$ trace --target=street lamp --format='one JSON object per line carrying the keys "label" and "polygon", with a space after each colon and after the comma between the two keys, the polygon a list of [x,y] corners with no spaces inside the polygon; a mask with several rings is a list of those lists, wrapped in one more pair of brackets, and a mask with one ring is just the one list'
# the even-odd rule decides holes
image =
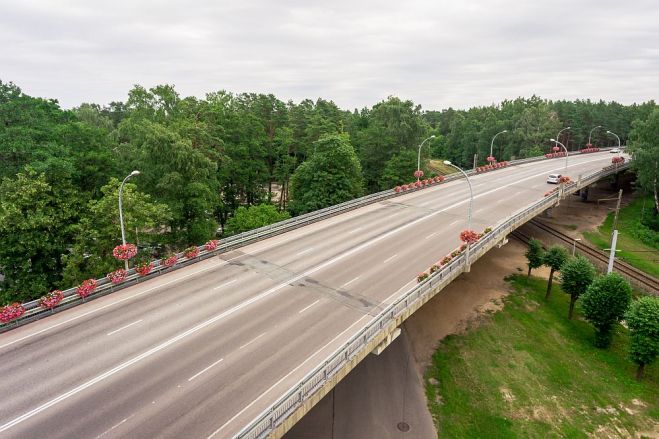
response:
{"label": "street lamp", "polygon": [[[470,198],[468,211],[467,222],[467,230],[471,230],[471,219],[472,215],[473,203],[474,198],[472,185],[469,177],[463,169],[449,161],[448,159],[443,162],[446,165],[451,166],[455,168],[464,175],[467,181],[469,188],[470,194]],[[467,242],[466,253],[466,272],[470,271],[470,267],[469,263],[470,259],[470,242]]]}
{"label": "street lamp", "polygon": [[559,131],[556,137],[557,140],[560,140],[560,135],[563,131],[568,130],[572,129],[571,128],[570,126],[564,128]]}
{"label": "street lamp", "polygon": [[590,130],[588,140],[588,145],[586,145],[590,148],[592,146],[591,141],[591,137],[592,133],[595,129],[602,128],[602,127],[603,126],[599,125],[595,127],[594,127]]}
{"label": "street lamp", "polygon": [[[614,133],[608,130],[606,132],[607,134],[611,134],[617,138],[618,144],[618,151],[620,151],[621,145],[620,139],[617,134]],[[621,152],[618,152],[618,156],[620,153]]]}
{"label": "street lamp", "polygon": [[[129,175],[124,178],[120,187],[119,194],[119,211],[120,223],[122,239],[122,243],[125,247],[126,243],[124,225],[123,219],[122,204],[122,199],[123,189],[125,184],[130,177],[136,176],[140,174],[140,172],[134,169]],[[125,268],[128,272],[128,261],[126,258],[125,263]]]}
{"label": "street lamp", "polygon": [[559,145],[563,148],[566,154],[565,167],[565,175],[567,175],[568,162],[568,158],[569,154],[566,147],[562,143],[557,140],[552,138],[550,141],[554,142]]}
{"label": "street lamp", "polygon": [[490,161],[494,161],[493,152],[493,143],[495,139],[499,134],[506,133],[509,131],[507,130],[503,130],[503,131],[496,133],[493,137],[491,141],[491,144],[490,155],[488,158],[488,162]]}
{"label": "street lamp", "polygon": [[425,142],[431,139],[435,138],[435,135],[431,135],[431,136],[427,138],[419,145],[418,149],[418,153],[417,170],[415,173],[417,177],[417,181],[419,181],[421,176],[420,165],[420,157],[421,149]]}

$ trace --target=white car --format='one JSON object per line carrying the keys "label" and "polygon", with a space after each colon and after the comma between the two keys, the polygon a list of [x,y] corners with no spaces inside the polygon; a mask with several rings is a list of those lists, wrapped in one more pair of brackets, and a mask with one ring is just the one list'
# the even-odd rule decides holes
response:
{"label": "white car", "polygon": [[610,150],[610,153],[617,153],[617,154],[621,153],[621,149],[617,148],[614,148]]}
{"label": "white car", "polygon": [[558,184],[561,177],[561,174],[549,174],[547,178],[547,183],[556,184]]}

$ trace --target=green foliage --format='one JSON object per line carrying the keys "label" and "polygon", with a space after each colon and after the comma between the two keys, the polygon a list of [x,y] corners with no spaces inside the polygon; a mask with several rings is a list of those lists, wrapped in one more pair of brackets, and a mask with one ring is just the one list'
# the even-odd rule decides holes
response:
{"label": "green foliage", "polygon": [[638,365],[637,376],[638,379],[642,378],[644,367],[649,364],[652,364],[659,354],[659,298],[655,296],[646,296],[635,300],[625,314],[624,317],[630,332],[630,342],[629,353],[631,360]]}
{"label": "green foliage", "polygon": [[654,194],[655,209],[659,213],[659,199],[657,181],[659,174],[659,108],[655,108],[650,115],[644,120],[636,120],[630,133],[630,143],[629,152],[633,155],[632,167],[635,169],[637,177],[637,184],[648,192]]}
{"label": "green foliage", "polygon": [[580,255],[569,259],[562,265],[560,274],[562,290],[571,296],[568,317],[570,320],[573,315],[574,305],[579,296],[583,294],[594,280],[596,272],[595,268],[589,260]]}
{"label": "green foliage", "polygon": [[0,294],[0,302],[25,301],[39,297],[50,290],[59,280],[62,266],[61,257],[65,252],[74,232],[73,226],[76,222],[79,215],[75,191],[70,187],[60,187],[50,184],[44,175],[29,169],[27,173],[18,173],[15,179],[4,178],[0,184],[0,266],[5,277]]}
{"label": "green foliage", "polygon": [[[380,189],[385,190],[393,187],[397,185],[408,183],[416,180],[414,173],[417,168],[417,153],[410,149],[401,151],[393,155],[386,163],[381,177],[380,178]],[[426,172],[422,165],[422,170]]]}
{"label": "green foliage", "polygon": [[628,308],[631,301],[631,295],[632,289],[628,282],[617,273],[612,273],[596,278],[581,297],[581,307],[585,317],[595,328],[595,345],[601,348],[605,348],[609,346],[611,342],[613,328],[615,323],[621,319]]}
{"label": "green foliage", "polygon": [[295,214],[301,214],[343,202],[361,196],[363,192],[363,182],[360,163],[346,135],[328,135],[315,142],[316,152],[311,158],[298,167],[293,175],[291,183],[291,199],[290,210]]}
{"label": "green foliage", "polygon": [[288,219],[291,216],[286,212],[279,212],[276,207],[270,204],[261,204],[248,207],[239,207],[231,218],[228,219],[225,229],[225,234],[228,236],[244,232]]}
{"label": "green foliage", "polygon": [[[98,200],[90,200],[83,212],[80,222],[74,225],[75,235],[72,248],[63,257],[63,281],[61,286],[65,288],[74,285],[87,278],[98,278],[120,267],[121,263],[112,257],[112,251],[115,246],[121,244],[121,233],[118,208],[118,194],[120,182],[113,177],[109,183],[101,188],[103,196]],[[155,249],[159,247],[166,224],[171,220],[171,211],[167,205],[153,201],[151,196],[137,191],[137,185],[128,182],[124,187],[123,196],[123,214],[127,242],[137,244],[140,249],[140,260],[144,261],[154,256]]]}
{"label": "green foliage", "polygon": [[527,251],[525,253],[525,257],[527,258],[528,272],[529,277],[531,273],[531,270],[541,267],[544,263],[544,250],[541,242],[534,238],[530,238]]}
{"label": "green foliage", "polygon": [[563,247],[559,245],[553,245],[543,254],[542,258],[543,264],[550,268],[550,274],[548,279],[546,295],[545,298],[548,299],[551,293],[554,272],[561,269],[561,268],[569,256],[568,251]]}

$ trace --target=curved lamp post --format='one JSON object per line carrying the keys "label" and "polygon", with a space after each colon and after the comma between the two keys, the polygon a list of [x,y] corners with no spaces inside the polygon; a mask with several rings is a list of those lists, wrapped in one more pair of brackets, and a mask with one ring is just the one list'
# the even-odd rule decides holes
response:
{"label": "curved lamp post", "polygon": [[491,141],[491,145],[490,154],[488,158],[488,162],[494,161],[493,152],[493,143],[495,139],[499,134],[506,133],[509,131],[507,130],[503,130],[503,131],[496,133],[493,137]]}
{"label": "curved lamp post", "polygon": [[[125,177],[121,184],[119,191],[119,211],[120,223],[122,239],[122,245],[126,245],[124,225],[122,207],[122,199],[123,189],[125,184],[131,177],[136,176],[140,174],[140,172],[134,169],[129,175]],[[128,272],[128,260],[125,260],[125,268]]]}
{"label": "curved lamp post", "polygon": [[421,176],[420,167],[420,157],[421,149],[425,142],[431,139],[435,138],[435,135],[431,135],[431,136],[427,138],[419,145],[418,150],[417,170],[414,175],[417,177],[417,182],[419,181]]}
{"label": "curved lamp post", "polygon": [[551,138],[550,141],[554,142],[562,147],[566,154],[565,167],[565,174],[567,174],[568,160],[569,153],[568,152],[566,147],[560,142],[555,139]]}
{"label": "curved lamp post", "polygon": [[[617,138],[618,144],[618,150],[620,151],[621,146],[621,142],[619,136],[611,131],[607,130],[606,132],[607,134],[611,134]],[[618,157],[620,154],[620,152],[618,152]]]}
{"label": "curved lamp post", "polygon": [[591,143],[591,139],[592,133],[595,129],[602,128],[602,126],[600,125],[594,127],[590,130],[588,140],[588,145],[586,146],[590,147],[592,145]]}
{"label": "curved lamp post", "polygon": [[560,135],[563,131],[568,130],[572,129],[571,128],[570,126],[564,128],[559,131],[556,137],[557,140],[560,140]]}
{"label": "curved lamp post", "polygon": [[[472,185],[469,177],[463,169],[449,161],[448,159],[443,162],[446,165],[451,166],[455,168],[462,173],[467,181],[469,188],[470,194],[470,198],[468,211],[467,222],[467,230],[471,230],[471,220],[472,216],[473,202],[474,198]],[[471,243],[467,242],[465,263],[466,261],[466,271],[469,272],[470,270],[470,244]]]}

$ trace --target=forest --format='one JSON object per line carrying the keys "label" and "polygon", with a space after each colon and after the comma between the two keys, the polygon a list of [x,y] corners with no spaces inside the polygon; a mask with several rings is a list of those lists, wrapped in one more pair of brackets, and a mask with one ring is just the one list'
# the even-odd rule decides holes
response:
{"label": "forest", "polygon": [[139,246],[138,261],[161,257],[166,253],[257,227],[411,181],[417,165],[417,147],[429,137],[422,150],[422,167],[428,176],[430,159],[448,159],[461,166],[471,169],[475,153],[479,164],[485,163],[494,134],[508,130],[495,139],[493,154],[500,161],[549,153],[552,138],[566,126],[559,139],[570,150],[579,150],[589,142],[598,147],[617,146],[617,139],[605,131],[612,131],[635,153],[639,187],[656,195],[659,113],[654,101],[630,105],[600,101],[551,101],[535,96],[467,109],[424,110],[418,103],[392,96],[367,108],[346,110],[325,99],[284,102],[271,94],[210,92],[203,98],[180,96],[173,85],[160,85],[149,89],[136,85],[128,93],[127,100],[103,105],[84,103],[73,109],[62,109],[56,100],[28,96],[14,83],[0,81],[0,271],[5,277],[0,286],[0,304],[35,299],[56,288],[68,288],[88,278],[101,277],[117,267],[111,251],[121,240],[117,199],[121,181],[135,169],[140,172],[126,183],[123,193],[123,210],[127,241]]}

